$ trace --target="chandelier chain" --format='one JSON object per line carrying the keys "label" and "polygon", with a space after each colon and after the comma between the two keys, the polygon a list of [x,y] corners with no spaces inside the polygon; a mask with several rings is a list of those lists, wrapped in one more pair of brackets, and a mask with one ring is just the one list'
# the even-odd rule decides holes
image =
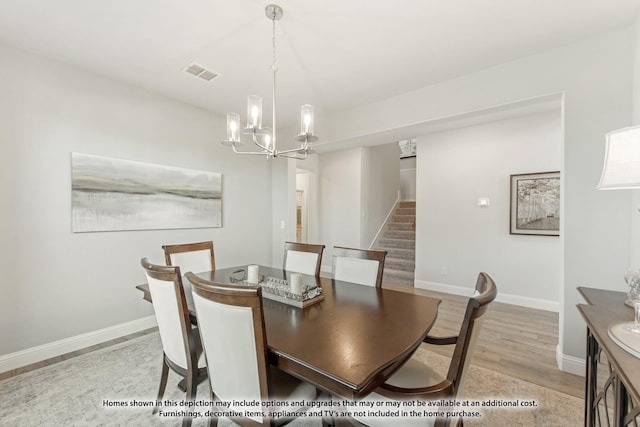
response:
{"label": "chandelier chain", "polygon": [[277,70],[276,59],[276,27],[275,23],[276,17],[274,12],[272,19],[272,70]]}

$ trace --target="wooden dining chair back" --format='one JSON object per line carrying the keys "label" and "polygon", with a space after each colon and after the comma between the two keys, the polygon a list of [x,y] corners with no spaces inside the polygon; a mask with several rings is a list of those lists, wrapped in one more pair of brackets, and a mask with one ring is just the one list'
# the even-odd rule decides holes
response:
{"label": "wooden dining chair back", "polygon": [[[223,401],[242,400],[261,402],[268,400],[268,357],[260,287],[218,285],[188,273],[187,278],[191,283],[194,294],[194,302],[209,372],[212,391],[217,398]],[[256,422],[263,419],[255,417]]]}
{"label": "wooden dining chair back", "polygon": [[162,245],[165,255],[165,261],[168,266],[180,266],[181,270],[183,274],[190,271],[196,273],[215,270],[215,265],[214,246],[212,241],[182,244],[166,245]]}
{"label": "wooden dining chair back", "polygon": [[[481,329],[488,306],[497,297],[497,288],[492,278],[487,273],[480,273],[477,279],[474,297],[470,298],[467,305],[463,322],[459,333],[455,340],[455,347],[448,372],[447,376],[447,380],[452,383],[452,395],[453,399],[463,391],[466,381],[467,374],[469,370],[470,360],[474,350],[476,341]],[[427,336],[424,342],[438,345],[443,344],[439,338]]]}
{"label": "wooden dining chair back", "polygon": [[[442,337],[425,336],[424,343],[439,345],[455,345],[446,378],[432,385],[429,380],[438,377],[431,367],[411,357],[398,371],[376,390],[373,397],[381,395],[385,398],[398,399],[404,399],[408,398],[430,400],[449,399],[459,399],[464,388],[472,354],[489,304],[497,297],[497,288],[494,281],[488,274],[480,272],[477,279],[474,296],[468,301],[463,321],[458,336]],[[461,422],[461,419],[449,418],[435,419],[435,427],[449,426]]]}
{"label": "wooden dining chair back", "polygon": [[384,269],[384,263],[387,252],[383,250],[372,250],[358,249],[334,246],[333,251],[333,276],[335,280],[346,281],[363,285],[381,287]]}
{"label": "wooden dining chair back", "polygon": [[[273,383],[285,375],[290,383],[307,389],[307,393],[302,393],[302,400],[315,397],[315,389],[281,372],[276,373],[270,368],[260,287],[224,285],[203,279],[190,272],[185,275],[191,283],[200,332],[208,368],[212,400],[228,402],[237,401],[246,401],[260,405],[252,408],[242,408],[233,405],[229,408],[241,412],[246,409],[269,414],[271,410],[264,403],[275,397],[282,398],[277,392],[279,387]],[[256,415],[238,421],[242,424],[271,425],[276,421],[269,416],[264,417]]]}
{"label": "wooden dining chair back", "polygon": [[284,270],[296,272],[311,275],[319,276],[320,272],[323,250],[324,252],[325,245],[290,242],[285,242],[284,261]]}
{"label": "wooden dining chair back", "polygon": [[[166,387],[169,368],[186,379],[186,400],[192,400],[196,394],[196,387],[206,376],[206,368],[198,369],[198,361],[202,352],[202,347],[197,329],[192,328],[182,282],[180,267],[156,265],[149,262],[147,258],[142,258],[141,264],[145,271],[155,315],[163,348],[163,363],[157,401],[161,401]],[[183,421],[183,426],[191,425],[191,418],[185,417]],[[155,406],[153,413],[157,412],[159,407]]]}

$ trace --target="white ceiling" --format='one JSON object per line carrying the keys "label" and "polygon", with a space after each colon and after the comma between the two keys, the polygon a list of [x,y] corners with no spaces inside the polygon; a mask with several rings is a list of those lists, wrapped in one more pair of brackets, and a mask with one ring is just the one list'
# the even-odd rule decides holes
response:
{"label": "white ceiling", "polygon": [[[633,22],[640,8],[640,0],[400,0],[390,2],[355,0],[280,0],[285,16],[277,23],[278,97],[278,127],[297,123],[300,104],[312,103],[319,113],[331,114],[505,62],[556,46],[567,44]],[[168,0],[1,0],[0,5],[0,41],[68,63],[222,114],[233,110],[244,116],[246,96],[253,93],[263,96],[267,108],[271,101],[271,23],[264,15],[265,2],[250,0],[190,0],[186,1]],[[207,83],[181,70],[194,61],[219,73],[219,77]],[[265,108],[266,118],[271,109]]]}

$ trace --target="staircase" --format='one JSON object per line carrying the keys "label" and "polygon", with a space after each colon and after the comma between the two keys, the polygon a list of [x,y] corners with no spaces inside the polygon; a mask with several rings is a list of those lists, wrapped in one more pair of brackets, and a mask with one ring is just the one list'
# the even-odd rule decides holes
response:
{"label": "staircase", "polygon": [[415,263],[415,231],[414,227],[416,215],[416,202],[399,202],[391,216],[389,222],[386,224],[376,245],[376,249],[382,249],[387,251],[387,255],[385,261],[384,276],[384,280],[413,285],[414,281]]}

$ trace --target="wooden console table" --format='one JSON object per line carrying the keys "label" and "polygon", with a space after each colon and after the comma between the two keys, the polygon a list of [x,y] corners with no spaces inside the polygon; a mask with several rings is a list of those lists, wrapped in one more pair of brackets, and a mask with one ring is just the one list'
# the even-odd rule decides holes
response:
{"label": "wooden console table", "polygon": [[[624,305],[626,294],[622,292],[609,291],[591,288],[579,287],[578,290],[588,303],[577,306],[587,325],[586,374],[585,405],[585,426],[618,426],[637,425],[640,420],[640,360],[624,350],[611,340],[608,335],[608,328],[612,323],[633,320],[633,309]],[[608,371],[604,373],[608,378],[604,379],[603,373],[597,371],[601,365],[603,353],[608,363]],[[604,380],[599,384],[599,377]]]}

